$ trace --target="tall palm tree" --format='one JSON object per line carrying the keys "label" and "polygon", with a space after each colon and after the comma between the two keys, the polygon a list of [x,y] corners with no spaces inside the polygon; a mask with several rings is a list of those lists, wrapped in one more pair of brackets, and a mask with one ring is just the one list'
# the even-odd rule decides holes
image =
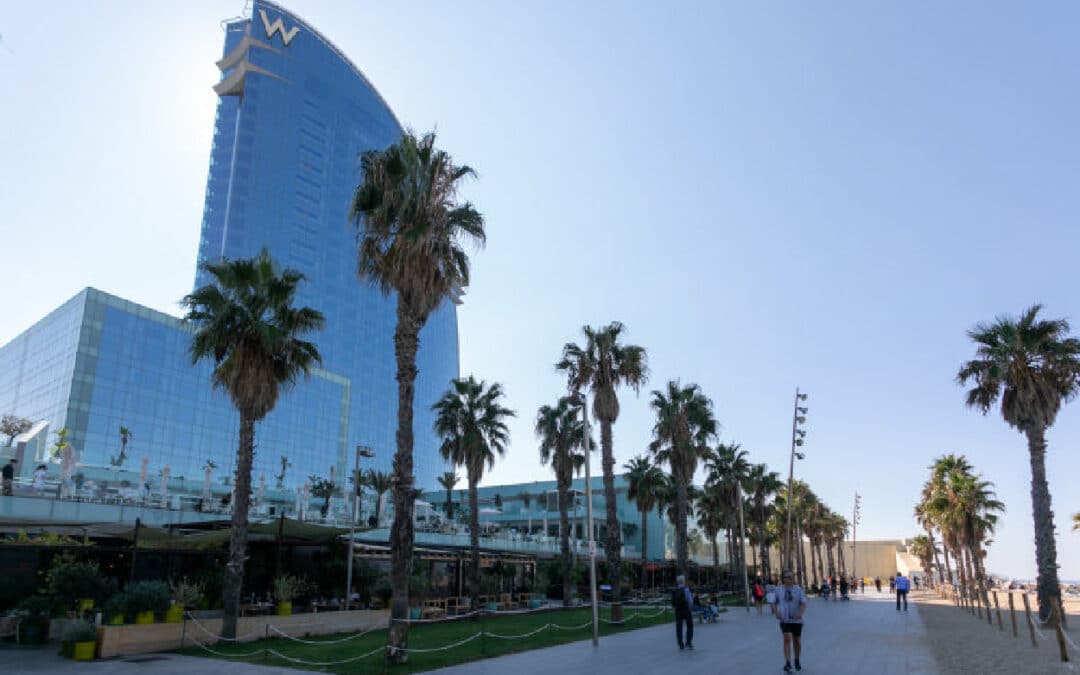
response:
{"label": "tall palm tree", "polygon": [[476,174],[469,166],[455,165],[450,155],[436,148],[433,132],[419,137],[406,131],[398,142],[383,150],[366,151],[361,159],[362,179],[353,196],[350,212],[358,236],[358,277],[397,299],[394,343],[398,386],[396,448],[393,462],[394,482],[393,494],[394,520],[390,531],[392,604],[387,657],[391,663],[405,663],[408,659],[408,582],[414,542],[413,519],[416,495],[413,466],[413,412],[420,331],[434,311],[444,303],[460,296],[470,280],[468,256],[462,245],[466,240],[480,246],[485,240],[484,219],[469,202],[458,203],[459,184]]}
{"label": "tall palm tree", "polygon": [[1026,435],[1032,476],[1031,488],[1038,574],[1037,585],[1040,620],[1054,622],[1052,608],[1060,605],[1061,599],[1051,498],[1046,476],[1046,430],[1052,426],[1062,405],[1076,396],[1080,379],[1080,341],[1070,336],[1069,323],[1064,320],[1044,320],[1037,316],[1042,307],[1036,303],[1018,318],[999,317],[991,324],[980,323],[967,334],[976,345],[976,358],[964,364],[957,374],[957,382],[963,386],[972,385],[967,394],[966,404],[986,413],[1000,400],[1001,414],[1007,423]]}
{"label": "tall palm tree", "polygon": [[465,467],[470,501],[470,540],[471,548],[470,585],[471,608],[476,609],[479,605],[480,562],[479,551],[479,509],[477,489],[485,469],[493,467],[496,457],[504,456],[509,439],[509,432],[506,421],[516,413],[503,405],[504,394],[500,383],[487,384],[470,377],[452,380],[450,388],[432,408],[436,413],[434,429],[442,439],[440,450],[443,457],[455,465]]}
{"label": "tall palm tree", "polygon": [[930,577],[932,577],[932,562],[936,551],[933,543],[928,534],[923,534],[913,537],[909,546],[909,552],[920,560],[923,569],[927,571]]}
{"label": "tall palm tree", "polygon": [[132,431],[127,426],[120,426],[119,431],[121,439],[121,447],[118,455],[110,458],[110,464],[119,469],[123,465],[127,458],[126,449],[133,435]]}
{"label": "tall palm tree", "polygon": [[542,406],[538,411],[535,423],[535,433],[540,442],[540,455],[542,464],[550,464],[556,476],[560,524],[559,529],[564,606],[570,606],[573,594],[571,567],[569,509],[570,491],[574,474],[580,472],[586,458],[582,450],[585,445],[583,424],[577,406],[573,405],[569,397],[561,397],[555,406]]}
{"label": "tall palm tree", "polygon": [[618,519],[614,481],[613,426],[619,415],[620,409],[617,391],[620,386],[629,386],[637,393],[648,378],[646,350],[640,346],[623,344],[620,339],[625,327],[620,322],[613,322],[597,329],[588,326],[582,327],[586,339],[584,347],[569,342],[564,346],[561,360],[556,365],[556,369],[567,374],[568,388],[572,393],[580,393],[587,389],[593,393],[593,414],[600,424],[604,494],[606,510],[607,536],[605,555],[608,566],[608,578],[612,580],[612,620],[621,620],[621,529]]}
{"label": "tall palm tree", "polygon": [[713,414],[711,400],[703,394],[699,386],[695,384],[683,386],[677,379],[668,382],[666,391],[654,390],[651,394],[651,406],[656,416],[653,432],[653,440],[648,447],[658,462],[668,464],[671,472],[675,498],[674,508],[676,535],[676,568],[678,574],[686,574],[688,561],[687,538],[688,492],[699,461],[709,454],[708,442],[716,436],[717,423]]}
{"label": "tall palm tree", "polygon": [[213,384],[228,393],[240,416],[229,561],[226,565],[223,584],[223,636],[235,638],[244,573],[253,464],[255,423],[263,418],[275,407],[281,389],[291,385],[302,375],[306,376],[322,360],[316,345],[302,337],[323,327],[324,316],[314,309],[294,306],[297,289],[304,276],[293,269],[277,270],[265,248],[258,257],[203,265],[203,269],[211,275],[213,282],[197,289],[181,301],[188,310],[184,320],[196,327],[190,348],[193,363],[208,358],[215,364],[212,376]]}
{"label": "tall palm tree", "polygon": [[[748,495],[751,502],[757,539],[760,550],[760,568],[766,571],[771,570],[770,551],[771,541],[767,531],[770,507],[768,500],[779,491],[783,485],[777,472],[771,472],[765,464],[757,464],[750,467],[748,474]],[[764,581],[769,572],[765,572],[762,576]]]}
{"label": "tall palm tree", "polygon": [[649,512],[656,508],[666,483],[666,477],[663,471],[645,456],[638,456],[624,464],[625,474],[628,483],[627,494],[628,499],[635,504],[641,516],[642,588],[646,585],[646,570],[648,558],[648,531],[647,524]]}
{"label": "tall palm tree", "polygon": [[459,481],[459,477],[455,471],[447,471],[437,478],[439,485],[446,490],[446,496],[445,509],[447,522],[452,521],[453,515],[453,505],[452,496],[453,490]]}
{"label": "tall palm tree", "polygon": [[[720,531],[724,529],[728,522],[730,509],[724,494],[716,485],[706,485],[705,489],[701,492],[696,501],[697,527],[707,541],[712,544],[713,560],[713,570],[714,584],[718,590],[720,574],[719,549],[718,539]],[[729,578],[735,576],[734,556],[729,555]]]}

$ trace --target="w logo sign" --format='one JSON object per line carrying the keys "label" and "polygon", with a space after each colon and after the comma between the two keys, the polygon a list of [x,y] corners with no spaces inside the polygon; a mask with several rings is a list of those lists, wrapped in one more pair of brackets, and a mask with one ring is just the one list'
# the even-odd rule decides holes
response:
{"label": "w logo sign", "polygon": [[299,31],[299,26],[293,26],[288,32],[281,17],[276,18],[271,24],[268,18],[265,10],[260,9],[259,13],[268,39],[272,39],[275,33],[280,33],[285,46],[288,46]]}

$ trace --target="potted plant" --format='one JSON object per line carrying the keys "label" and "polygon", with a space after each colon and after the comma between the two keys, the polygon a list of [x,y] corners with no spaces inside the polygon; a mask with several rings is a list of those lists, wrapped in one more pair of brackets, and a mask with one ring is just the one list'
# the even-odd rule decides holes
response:
{"label": "potted plant", "polygon": [[97,563],[77,560],[74,554],[68,553],[53,557],[46,579],[47,592],[55,598],[58,607],[65,609],[75,608],[77,612],[81,614],[91,611],[99,601],[109,596],[115,588],[114,584],[103,576]]}
{"label": "potted plant", "polygon": [[171,595],[168,585],[162,581],[142,581],[130,585],[126,590],[128,598],[128,614],[133,614],[137,625],[153,624],[156,618],[163,617],[171,603]]}
{"label": "potted plant", "polygon": [[185,578],[171,585],[173,603],[168,609],[165,616],[165,623],[182,623],[184,611],[196,607],[202,598],[203,590],[202,585]]}
{"label": "potted plant", "polygon": [[94,660],[97,641],[97,631],[93,624],[85,620],[80,619],[70,622],[64,631],[62,652],[68,657],[78,661]]}
{"label": "potted plant", "polygon": [[292,601],[305,590],[306,584],[301,578],[290,575],[281,575],[274,579],[273,596],[277,604],[277,616],[287,616],[291,615],[292,609]]}
{"label": "potted plant", "polygon": [[42,595],[32,595],[21,601],[18,606],[18,610],[23,619],[19,625],[19,643],[24,644],[42,644],[48,639],[49,621],[53,613],[54,603],[49,597]]}
{"label": "potted plant", "polygon": [[381,609],[389,606],[390,600],[392,596],[392,588],[388,576],[384,575],[378,578],[372,586],[371,590],[372,600],[371,604],[373,609]]}
{"label": "potted plant", "polygon": [[102,609],[103,619],[107,625],[123,625],[125,622],[125,616],[128,610],[129,600],[126,592],[120,592],[111,596],[104,604]]}

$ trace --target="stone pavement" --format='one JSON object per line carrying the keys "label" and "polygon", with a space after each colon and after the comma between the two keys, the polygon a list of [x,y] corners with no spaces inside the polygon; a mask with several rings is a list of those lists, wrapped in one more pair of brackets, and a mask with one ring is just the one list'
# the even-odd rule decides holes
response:
{"label": "stone pavement", "polygon": [[[684,675],[724,672],[744,674],[781,673],[784,662],[778,622],[768,613],[760,617],[754,608],[748,616],[745,609],[731,608],[717,624],[695,624],[695,650],[679,651],[675,642],[673,623],[602,638],[595,650],[589,640],[431,671],[440,675],[566,675],[570,673],[657,674],[674,672]],[[894,597],[869,590],[848,603],[811,599],[806,613],[803,640],[803,672],[836,675],[936,675],[940,672],[923,640],[924,629],[914,602],[907,613],[896,611]]]}
{"label": "stone pavement", "polygon": [[151,654],[79,663],[57,656],[57,648],[22,648],[7,646],[0,650],[0,671],[6,675],[69,675],[74,672],[87,675],[204,675],[212,671],[226,670],[229,675],[298,675],[306,671],[251,665],[234,662],[225,663],[204,658],[171,654]]}

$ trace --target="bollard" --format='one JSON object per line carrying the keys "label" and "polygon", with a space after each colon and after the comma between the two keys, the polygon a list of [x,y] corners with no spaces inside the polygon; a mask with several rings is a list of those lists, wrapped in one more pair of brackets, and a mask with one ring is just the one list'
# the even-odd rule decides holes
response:
{"label": "bollard", "polygon": [[1030,605],[1028,595],[1026,591],[1022,592],[1022,597],[1025,608],[1025,613],[1027,618],[1027,622],[1029,627],[1030,635],[1033,647],[1038,647],[1033,620],[1032,619]]}
{"label": "bollard", "polygon": [[994,604],[997,616],[997,620],[1000,631],[1004,631],[1003,621],[1001,615],[1001,611],[998,597],[996,588],[993,592],[993,596]]}
{"label": "bollard", "polygon": [[1010,590],[1008,594],[1009,603],[1009,607],[1012,630],[1014,638],[1018,638],[1018,632],[1013,596],[1013,594]]}
{"label": "bollard", "polygon": [[1069,660],[1064,633],[1063,634],[1062,621],[1062,614],[1058,605],[1053,606],[1053,613],[1056,620],[1055,623],[1055,630],[1061,658],[1062,662],[1068,662]]}
{"label": "bollard", "polygon": [[985,602],[986,612],[986,616],[988,623],[992,628],[993,625],[993,619],[990,606],[990,601],[989,594],[985,588],[980,588],[980,598]]}

